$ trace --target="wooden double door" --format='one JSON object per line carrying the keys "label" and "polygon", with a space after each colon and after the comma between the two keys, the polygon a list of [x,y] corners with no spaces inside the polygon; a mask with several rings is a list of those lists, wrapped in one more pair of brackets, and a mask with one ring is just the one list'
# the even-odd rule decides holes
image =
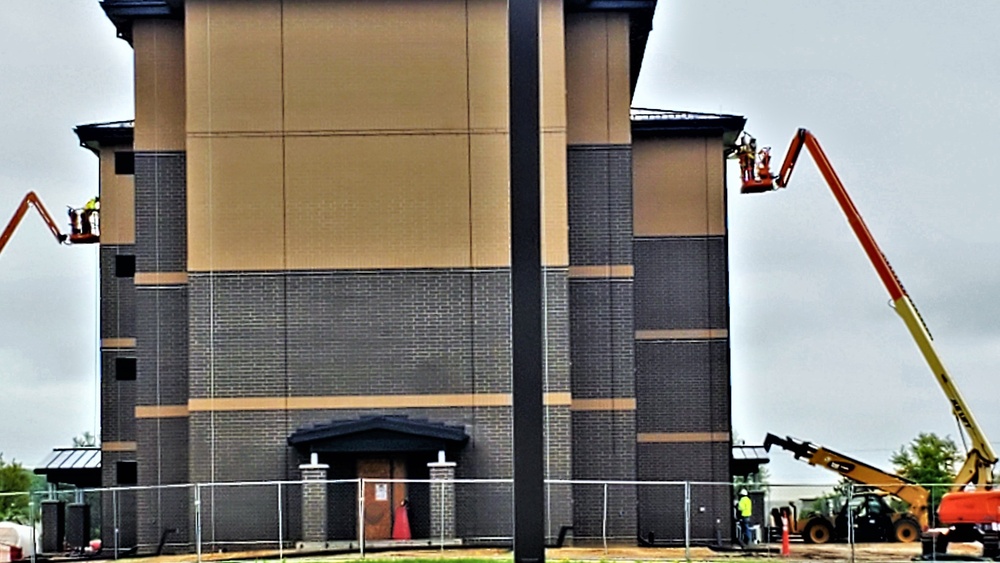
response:
{"label": "wooden double door", "polygon": [[384,540],[391,539],[395,514],[396,510],[407,497],[406,483],[378,482],[383,479],[387,480],[406,479],[406,462],[401,458],[362,458],[357,461],[357,474],[359,478],[374,481],[366,481],[364,488],[364,536],[366,540]]}

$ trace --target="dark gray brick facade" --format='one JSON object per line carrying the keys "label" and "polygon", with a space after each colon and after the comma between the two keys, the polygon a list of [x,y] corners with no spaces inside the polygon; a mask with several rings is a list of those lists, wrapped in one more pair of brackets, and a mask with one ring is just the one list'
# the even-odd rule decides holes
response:
{"label": "dark gray brick facade", "polygon": [[187,270],[187,214],[186,191],[186,157],[184,153],[162,152],[158,153],[136,152],[135,157],[135,207],[137,272],[183,272]]}
{"label": "dark gray brick facade", "polygon": [[[706,435],[713,432],[723,436],[731,432],[729,339],[725,337],[714,339],[662,340],[642,340],[635,343],[637,422],[637,433]],[[635,330],[728,329],[728,274],[725,236],[643,238],[635,240]],[[640,443],[637,447],[638,475],[640,480],[730,482],[730,441],[707,442]],[[682,486],[647,487],[639,491],[639,532],[641,536],[673,541],[684,537],[684,491]],[[731,492],[727,486],[694,485],[692,489],[692,538],[698,541],[729,540],[732,528]]]}
{"label": "dark gray brick facade", "polygon": [[[191,398],[502,393],[510,393],[509,271],[503,270],[245,273],[190,274],[188,315]],[[190,418],[190,478],[200,482],[299,478],[298,465],[306,461],[303,454],[290,449],[284,441],[292,431],[307,424],[381,413],[400,414],[465,426],[471,439],[463,451],[454,453],[460,478],[509,478],[512,473],[510,408],[486,406],[477,408],[292,411],[192,412]],[[569,392],[568,286],[565,269],[546,270],[547,318],[547,392]],[[456,497],[459,533],[479,537],[509,536],[509,486],[503,485],[484,492],[458,487]],[[552,478],[570,478],[571,427],[568,406],[548,408],[548,471]],[[260,536],[277,526],[273,516],[262,516],[256,523],[231,524],[240,514],[227,512],[219,498],[203,500],[203,508],[215,506],[216,527],[214,541],[221,543]],[[350,539],[356,532],[356,515],[343,510],[346,485],[330,485],[328,529],[331,539]],[[429,522],[420,514],[427,501],[417,486],[411,500],[411,528],[429,531]],[[322,460],[331,465],[330,478],[355,478],[354,461]],[[554,521],[570,522],[571,499],[558,497],[550,505]],[[243,493],[232,488],[224,501],[235,506]],[[242,539],[222,534],[244,530]]]}
{"label": "dark gray brick facade", "polygon": [[137,405],[186,405],[188,400],[188,359],[187,288],[183,286],[161,287],[148,287],[140,286],[137,291],[136,314],[143,321],[138,324],[136,337],[137,379]]}
{"label": "dark gray brick facade", "polygon": [[641,341],[636,343],[637,426],[639,432],[730,432],[729,363],[728,339],[711,340],[661,341]]}
{"label": "dark gray brick facade", "polygon": [[[190,397],[302,396],[455,393],[504,393],[510,391],[509,274],[506,270],[464,271],[427,271],[191,274],[190,281]],[[547,271],[549,391],[569,391],[568,293],[565,270]]]}
{"label": "dark gray brick facade", "polygon": [[[569,237],[570,264],[583,266],[598,265],[620,266],[632,264],[632,154],[630,145],[608,146],[570,146],[567,150]],[[574,399],[635,398],[634,351],[634,314],[633,283],[631,279],[570,279],[570,324],[572,391]],[[635,480],[635,419],[632,411],[583,411],[572,414],[573,474],[574,479]],[[601,537],[605,507],[603,486],[575,484],[572,488],[574,538]],[[609,534],[631,536],[635,533],[635,491],[626,489],[619,492],[613,505],[609,502]]]}
{"label": "dark gray brick facade", "polygon": [[635,397],[634,356],[634,329],[632,321],[633,299],[633,281],[625,279],[575,279],[570,281],[570,295],[572,390],[573,398]]}
{"label": "dark gray brick facade", "polygon": [[635,264],[635,326],[636,330],[653,329],[715,329],[728,327],[728,285],[726,240],[724,236],[706,237],[672,237],[636,239],[634,252]]}
{"label": "dark gray brick facade", "polygon": [[632,156],[631,145],[572,145],[567,148],[568,207],[570,264],[577,265],[632,264]]}
{"label": "dark gray brick facade", "polygon": [[[579,411],[573,413],[573,435],[588,438],[574,440],[574,480],[613,480],[636,481],[636,440],[635,411],[623,411]],[[574,516],[574,538],[596,540],[601,538],[605,513],[605,485],[580,484],[573,486]],[[610,537],[635,538],[637,513],[636,486],[610,485],[607,491],[607,532]]]}
{"label": "dark gray brick facade", "polygon": [[[104,546],[124,548],[135,546],[137,542],[137,493],[133,491],[121,491],[117,490],[113,492],[101,492],[101,499],[102,507],[100,516],[102,541]],[[135,452],[115,452],[103,451],[102,456],[102,481],[104,487],[113,487],[118,486],[118,461],[135,461]]]}
{"label": "dark gray brick facade", "polygon": [[[180,407],[188,404],[188,291],[186,286],[137,286],[135,292],[137,377],[136,382],[136,402],[138,406],[157,406]],[[186,160],[184,153],[140,153],[135,153],[135,172],[136,270],[138,274],[185,272],[187,247]],[[188,418],[165,418],[144,418],[137,421],[137,444],[138,480],[140,485],[190,483],[188,468]],[[145,548],[156,546],[165,530],[176,529],[167,540],[169,544],[186,545],[191,540],[189,508],[192,494],[190,489],[163,489],[138,493],[139,524],[138,541]]]}
{"label": "dark gray brick facade", "polygon": [[[640,480],[666,480],[712,482],[730,482],[729,466],[731,454],[729,442],[638,444],[638,471]],[[684,539],[684,489],[682,485],[640,486],[639,495],[639,534],[646,539],[651,532],[658,540],[676,541]],[[726,485],[693,484],[691,491],[691,540],[701,543],[719,540],[728,541],[731,536],[732,522],[731,489]]]}
{"label": "dark gray brick facade", "polygon": [[115,261],[117,255],[135,255],[135,245],[102,245],[100,249],[100,290],[101,294],[100,319],[100,338],[134,337],[136,333],[135,304],[135,294],[134,279],[130,277],[116,277]]}
{"label": "dark gray brick facade", "polygon": [[[188,472],[188,419],[184,417],[171,418],[144,418],[136,420],[139,448],[137,455],[139,484],[178,484],[189,483]],[[165,531],[175,530],[168,535],[168,545],[189,549],[192,536],[190,531],[191,515],[189,509],[193,493],[192,487],[142,489],[137,492],[138,528],[138,540],[141,551],[147,552],[158,544]]]}

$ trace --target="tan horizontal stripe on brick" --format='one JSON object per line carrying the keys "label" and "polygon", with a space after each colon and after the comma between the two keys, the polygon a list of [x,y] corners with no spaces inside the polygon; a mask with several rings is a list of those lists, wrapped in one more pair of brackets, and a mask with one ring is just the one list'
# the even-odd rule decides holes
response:
{"label": "tan horizontal stripe on brick", "polygon": [[575,266],[570,265],[568,269],[568,278],[630,278],[634,277],[634,267],[631,265],[597,265]]}
{"label": "tan horizontal stripe on brick", "polygon": [[637,433],[637,442],[642,443],[681,443],[704,442],[728,442],[730,438],[729,433],[725,432],[677,432],[673,433]]}
{"label": "tan horizontal stripe on brick", "polygon": [[101,347],[104,348],[115,349],[132,348],[136,347],[136,338],[105,338],[101,340]]}
{"label": "tan horizontal stripe on brick", "polygon": [[111,452],[133,452],[137,450],[137,443],[133,441],[129,442],[125,441],[119,442],[103,442],[101,446],[102,451]]}
{"label": "tan horizontal stripe on brick", "polygon": [[159,406],[135,406],[135,418],[168,418],[187,417],[189,413],[188,405],[163,405]]}
{"label": "tan horizontal stripe on brick", "polygon": [[184,285],[188,283],[188,272],[136,272],[134,279],[135,285],[140,286]]}
{"label": "tan horizontal stripe on brick", "polygon": [[595,398],[588,399],[574,398],[570,407],[572,411],[634,411],[636,408],[636,399],[632,398]]}
{"label": "tan horizontal stripe on brick", "polygon": [[635,334],[635,340],[678,340],[709,339],[726,338],[728,335],[728,329],[670,329],[668,330],[637,330]]}
{"label": "tan horizontal stripe on brick", "polygon": [[545,405],[554,406],[572,406],[572,397],[570,392],[551,392],[544,394],[543,399]]}
{"label": "tan horizontal stripe on brick", "polygon": [[[352,409],[387,408],[426,408],[510,406],[513,402],[510,394],[494,393],[496,394],[448,394],[426,395],[329,396],[309,397],[258,397],[189,399],[188,410],[193,412],[295,410]],[[550,406],[567,406],[571,404],[571,397],[569,393],[545,393],[544,403]]]}

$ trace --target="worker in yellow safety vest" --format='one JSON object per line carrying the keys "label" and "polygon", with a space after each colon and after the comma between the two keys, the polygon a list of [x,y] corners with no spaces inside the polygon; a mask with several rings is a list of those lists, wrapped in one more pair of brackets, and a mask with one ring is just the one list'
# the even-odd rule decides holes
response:
{"label": "worker in yellow safety vest", "polygon": [[81,215],[82,234],[91,234],[92,230],[92,226],[91,217],[94,213],[99,211],[100,205],[100,200],[98,195],[86,202]]}
{"label": "worker in yellow safety vest", "polygon": [[746,545],[750,543],[751,537],[750,519],[752,515],[752,503],[747,490],[744,488],[739,491],[740,497],[737,506],[737,510],[739,518],[740,541],[741,545]]}

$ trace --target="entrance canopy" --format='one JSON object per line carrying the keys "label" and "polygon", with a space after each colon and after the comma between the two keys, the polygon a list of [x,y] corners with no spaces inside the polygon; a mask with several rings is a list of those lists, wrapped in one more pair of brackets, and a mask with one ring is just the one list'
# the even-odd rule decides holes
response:
{"label": "entrance canopy", "polygon": [[386,452],[429,452],[461,449],[469,439],[463,427],[400,416],[378,415],[345,420],[336,420],[300,428],[288,437],[288,444],[305,453],[363,453]]}
{"label": "entrance canopy", "polygon": [[48,482],[68,484],[83,488],[101,487],[101,450],[97,447],[75,447],[73,448],[58,448],[53,451],[40,466],[34,469],[34,473],[46,476]]}

